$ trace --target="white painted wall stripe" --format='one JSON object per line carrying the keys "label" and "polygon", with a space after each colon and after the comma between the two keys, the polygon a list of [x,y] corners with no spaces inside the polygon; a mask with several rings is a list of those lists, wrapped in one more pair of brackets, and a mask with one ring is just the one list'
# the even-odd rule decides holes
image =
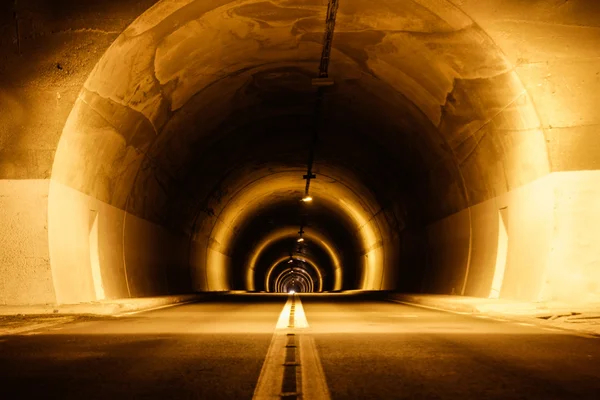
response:
{"label": "white painted wall stripe", "polygon": [[497,246],[497,252],[495,268],[492,284],[490,289],[489,298],[493,298],[495,299],[499,298],[505,273],[508,249],[508,233],[500,211],[498,211],[498,220],[499,228]]}
{"label": "white painted wall stripe", "polygon": [[91,268],[95,292],[96,300],[103,300],[106,298],[102,278],[99,253],[99,240],[98,217],[98,211],[95,211],[94,219],[89,234],[89,247]]}

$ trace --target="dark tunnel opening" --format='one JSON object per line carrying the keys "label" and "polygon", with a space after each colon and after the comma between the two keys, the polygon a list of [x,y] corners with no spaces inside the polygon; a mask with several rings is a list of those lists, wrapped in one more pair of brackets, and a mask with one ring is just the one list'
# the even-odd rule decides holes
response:
{"label": "dark tunnel opening", "polygon": [[[324,279],[323,288],[327,291],[333,290],[336,285],[342,288],[353,288],[357,286],[360,275],[357,250],[360,244],[350,233],[352,228],[337,211],[328,207],[317,199],[309,205],[299,201],[302,196],[301,192],[281,193],[281,199],[279,203],[258,211],[239,229],[239,233],[232,245],[233,251],[232,259],[233,285],[236,290],[246,289],[246,270],[254,271],[255,290],[260,291],[264,290],[271,291],[265,285],[267,273],[275,261],[282,258],[299,257],[311,259],[318,266]],[[305,241],[298,243],[298,233],[302,218],[306,220],[305,233]],[[344,273],[342,282],[336,283],[335,269],[340,268],[343,264]]]}

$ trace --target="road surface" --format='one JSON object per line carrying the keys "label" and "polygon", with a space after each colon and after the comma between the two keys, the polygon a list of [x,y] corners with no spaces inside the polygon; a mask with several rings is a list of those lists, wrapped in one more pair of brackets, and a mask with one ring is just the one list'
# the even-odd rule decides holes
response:
{"label": "road surface", "polygon": [[[10,336],[0,336],[0,399],[56,398],[61,399],[246,399],[276,398],[283,391],[320,399],[600,399],[600,339],[529,325],[434,310],[390,302],[371,296],[301,295],[292,308],[290,296],[258,295],[224,296],[210,302],[183,305],[121,317],[90,318]],[[296,385],[289,386],[283,371],[296,371]],[[283,366],[288,359],[290,348],[299,356]]]}

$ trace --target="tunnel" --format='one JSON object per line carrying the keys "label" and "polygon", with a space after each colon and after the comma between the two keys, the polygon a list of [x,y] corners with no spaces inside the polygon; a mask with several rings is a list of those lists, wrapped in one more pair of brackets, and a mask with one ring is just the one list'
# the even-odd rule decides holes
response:
{"label": "tunnel", "polygon": [[[76,27],[52,31],[54,35],[75,35],[59,52],[54,43],[43,49],[34,47],[45,29],[37,19],[67,26],[79,15],[81,21],[93,20],[96,10],[65,1],[62,8],[35,3],[22,5],[18,50],[11,44],[12,56],[45,64],[50,53],[54,75],[36,78],[34,68],[10,72],[24,81],[52,79],[59,89],[52,107],[33,88],[29,97],[55,131],[44,138],[44,122],[33,121],[20,139],[18,129],[36,109],[23,104],[13,90],[4,91],[3,101],[12,117],[4,118],[3,183],[7,197],[4,218],[25,226],[2,234],[9,245],[4,266],[4,304],[54,302],[59,304],[204,291],[272,291],[276,275],[268,273],[282,257],[307,259],[315,291],[378,290],[504,298],[532,301],[547,299],[583,302],[598,298],[600,276],[594,246],[596,155],[593,112],[589,111],[598,81],[597,66],[590,59],[598,30],[593,23],[570,64],[582,69],[570,79],[559,76],[566,54],[549,55],[551,48],[532,53],[533,62],[521,56],[525,45],[504,38],[538,34],[545,25],[534,18],[522,33],[512,18],[519,10],[516,2],[506,7],[501,22],[491,21],[493,7],[484,9],[466,1],[462,6],[444,1],[387,1],[373,6],[357,0],[340,2],[335,21],[325,87],[319,79],[327,3],[316,1],[162,2],[125,10],[111,1],[106,12],[136,18],[121,31]],[[585,2],[572,2],[559,9],[534,8],[537,14],[568,26],[582,25],[596,7]],[[102,43],[93,42],[93,61],[75,53],[63,62],[69,45],[102,34]],[[557,37],[567,43],[584,31],[566,27]],[[310,180],[311,202],[303,202],[308,163],[315,178]],[[61,91],[70,86],[70,104],[63,104]],[[307,241],[299,248],[293,243],[300,230]],[[61,117],[49,114],[59,104]],[[533,39],[532,50],[543,46]],[[76,62],[84,58],[87,70]]]}
{"label": "tunnel", "polygon": [[[64,126],[53,161],[48,196],[48,251],[56,302],[63,303],[197,291],[270,290],[264,275],[278,253],[296,252],[279,236],[265,247],[259,243],[275,231],[307,226],[321,238],[306,236],[305,251],[331,254],[316,267],[326,278],[322,290],[394,290],[536,300],[541,296],[578,297],[597,293],[597,273],[584,266],[571,268],[551,264],[557,236],[551,237],[554,187],[548,144],[538,112],[515,67],[491,37],[461,9],[445,2],[386,2],[362,12],[363,1],[343,1],[337,13],[328,73],[331,86],[320,87],[314,82],[319,70],[326,7],[320,2],[249,2],[208,6],[205,2],[157,3],[128,26],[107,49],[85,81]],[[308,152],[314,152],[314,174],[310,194],[315,201],[301,203]],[[501,229],[507,230],[507,244],[499,240]],[[582,274],[589,278],[578,286],[575,281]]]}
{"label": "tunnel", "polygon": [[[380,321],[426,318],[424,326],[396,325],[388,332],[416,332],[424,337],[450,317],[377,303],[382,299],[425,299],[450,302],[455,313],[469,304],[485,305],[487,311],[527,305],[548,322],[600,309],[600,134],[600,3],[593,0],[105,0],[88,3],[74,0],[19,0],[0,4],[0,317],[32,313],[77,314],[86,307],[114,307],[121,313],[140,303],[166,307],[172,299],[197,299],[198,312],[185,316],[190,325],[205,317],[198,332],[221,335],[238,320],[247,322],[246,334],[257,334],[255,376],[277,346],[303,349],[301,363],[286,358],[278,364],[329,374],[311,387],[317,399],[328,399],[326,380],[334,394],[345,393],[331,374],[333,362],[309,354],[337,354],[334,345],[298,335],[297,343],[280,332],[308,328],[311,319],[320,333],[365,334],[368,351],[386,349]],[[508,330],[523,346],[536,335]],[[162,334],[190,336],[171,323]],[[242,355],[255,344],[233,340]],[[211,315],[206,309],[213,300],[225,304]],[[131,328],[97,328],[116,336]],[[280,319],[261,320],[284,306]],[[472,339],[489,328],[474,324]],[[560,316],[539,313],[560,306]],[[396,348],[373,358],[386,361]],[[358,375],[346,381],[369,385]],[[460,325],[441,333],[468,331]],[[369,323],[352,325],[359,314]],[[252,375],[246,385],[253,388],[257,377]],[[353,357],[340,355],[339,365]],[[255,395],[265,388],[259,379]],[[270,372],[267,361],[260,375]]]}
{"label": "tunnel", "polygon": [[[539,122],[516,74],[491,40],[460,10],[429,11],[418,5],[372,8],[374,22],[352,19],[359,2],[343,4],[336,19],[335,45],[330,56],[331,88],[317,89],[312,78],[318,69],[325,8],[320,4],[235,3],[210,10],[195,1],[183,7],[154,6],[125,30],[101,58],[84,85],[63,130],[53,164],[48,203],[49,250],[57,302],[64,303],[185,291],[253,290],[253,284],[239,279],[250,272],[265,276],[262,269],[245,265],[255,248],[248,244],[277,229],[302,225],[300,220],[330,239],[322,243],[333,248],[344,263],[321,273],[338,279],[326,288],[373,290],[395,289],[420,290],[422,248],[412,257],[399,251],[406,236],[418,236],[424,224],[455,214],[461,226],[456,233],[470,242],[457,256],[466,260],[465,265],[446,272],[437,259],[432,267],[440,270],[425,290],[483,295],[490,289],[495,266],[478,265],[479,271],[468,271],[472,251],[473,211],[468,207],[504,195],[509,187],[524,185],[548,173],[547,153]],[[390,10],[427,27],[406,33],[377,25]],[[312,203],[300,204],[307,152],[315,151]],[[521,294],[504,281],[503,291],[531,297],[539,290],[535,266]],[[432,233],[443,242],[450,241],[442,231]],[[307,249],[314,245],[307,233]],[[310,143],[315,130],[319,141]]]}

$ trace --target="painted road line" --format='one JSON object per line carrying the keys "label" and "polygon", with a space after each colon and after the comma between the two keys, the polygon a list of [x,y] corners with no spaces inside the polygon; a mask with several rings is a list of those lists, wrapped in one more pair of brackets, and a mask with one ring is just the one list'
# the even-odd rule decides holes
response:
{"label": "painted road line", "polygon": [[314,400],[329,400],[331,397],[326,381],[325,375],[320,360],[314,339],[313,337],[306,335],[300,335],[300,350],[302,398]]}
{"label": "painted road line", "polygon": [[280,315],[275,329],[278,330],[287,329],[289,323],[289,319],[291,310],[292,302],[292,296],[288,296],[288,299]]}
{"label": "painted road line", "polygon": [[283,308],[276,325],[274,334],[265,358],[253,396],[253,400],[265,400],[280,399],[284,380],[286,357],[286,351],[288,343],[288,335],[291,331],[288,327],[290,321],[291,307],[293,303],[293,297],[289,296],[287,301]]}
{"label": "painted road line", "polygon": [[279,399],[280,397],[284,374],[284,367],[286,352],[284,351],[287,340],[287,335],[281,331],[276,331],[273,337],[266,356],[253,396],[253,400],[266,400]]}
{"label": "painted road line", "polygon": [[[303,334],[299,330],[300,356],[300,364],[301,390],[303,399],[320,400],[330,400],[331,396],[327,386],[326,379],[315,342],[313,337],[307,334]],[[296,327],[300,329],[310,327],[299,296],[296,303]]]}
{"label": "painted road line", "polygon": [[261,371],[253,397],[254,400],[312,399],[319,400],[330,400],[330,395],[323,370],[313,338],[303,332],[309,325],[299,296],[291,295],[284,306],[277,323],[274,334]]}
{"label": "painted road line", "polygon": [[298,329],[304,329],[309,328],[309,325],[303,308],[302,303],[299,296],[298,295],[296,299],[295,310],[295,328]]}

